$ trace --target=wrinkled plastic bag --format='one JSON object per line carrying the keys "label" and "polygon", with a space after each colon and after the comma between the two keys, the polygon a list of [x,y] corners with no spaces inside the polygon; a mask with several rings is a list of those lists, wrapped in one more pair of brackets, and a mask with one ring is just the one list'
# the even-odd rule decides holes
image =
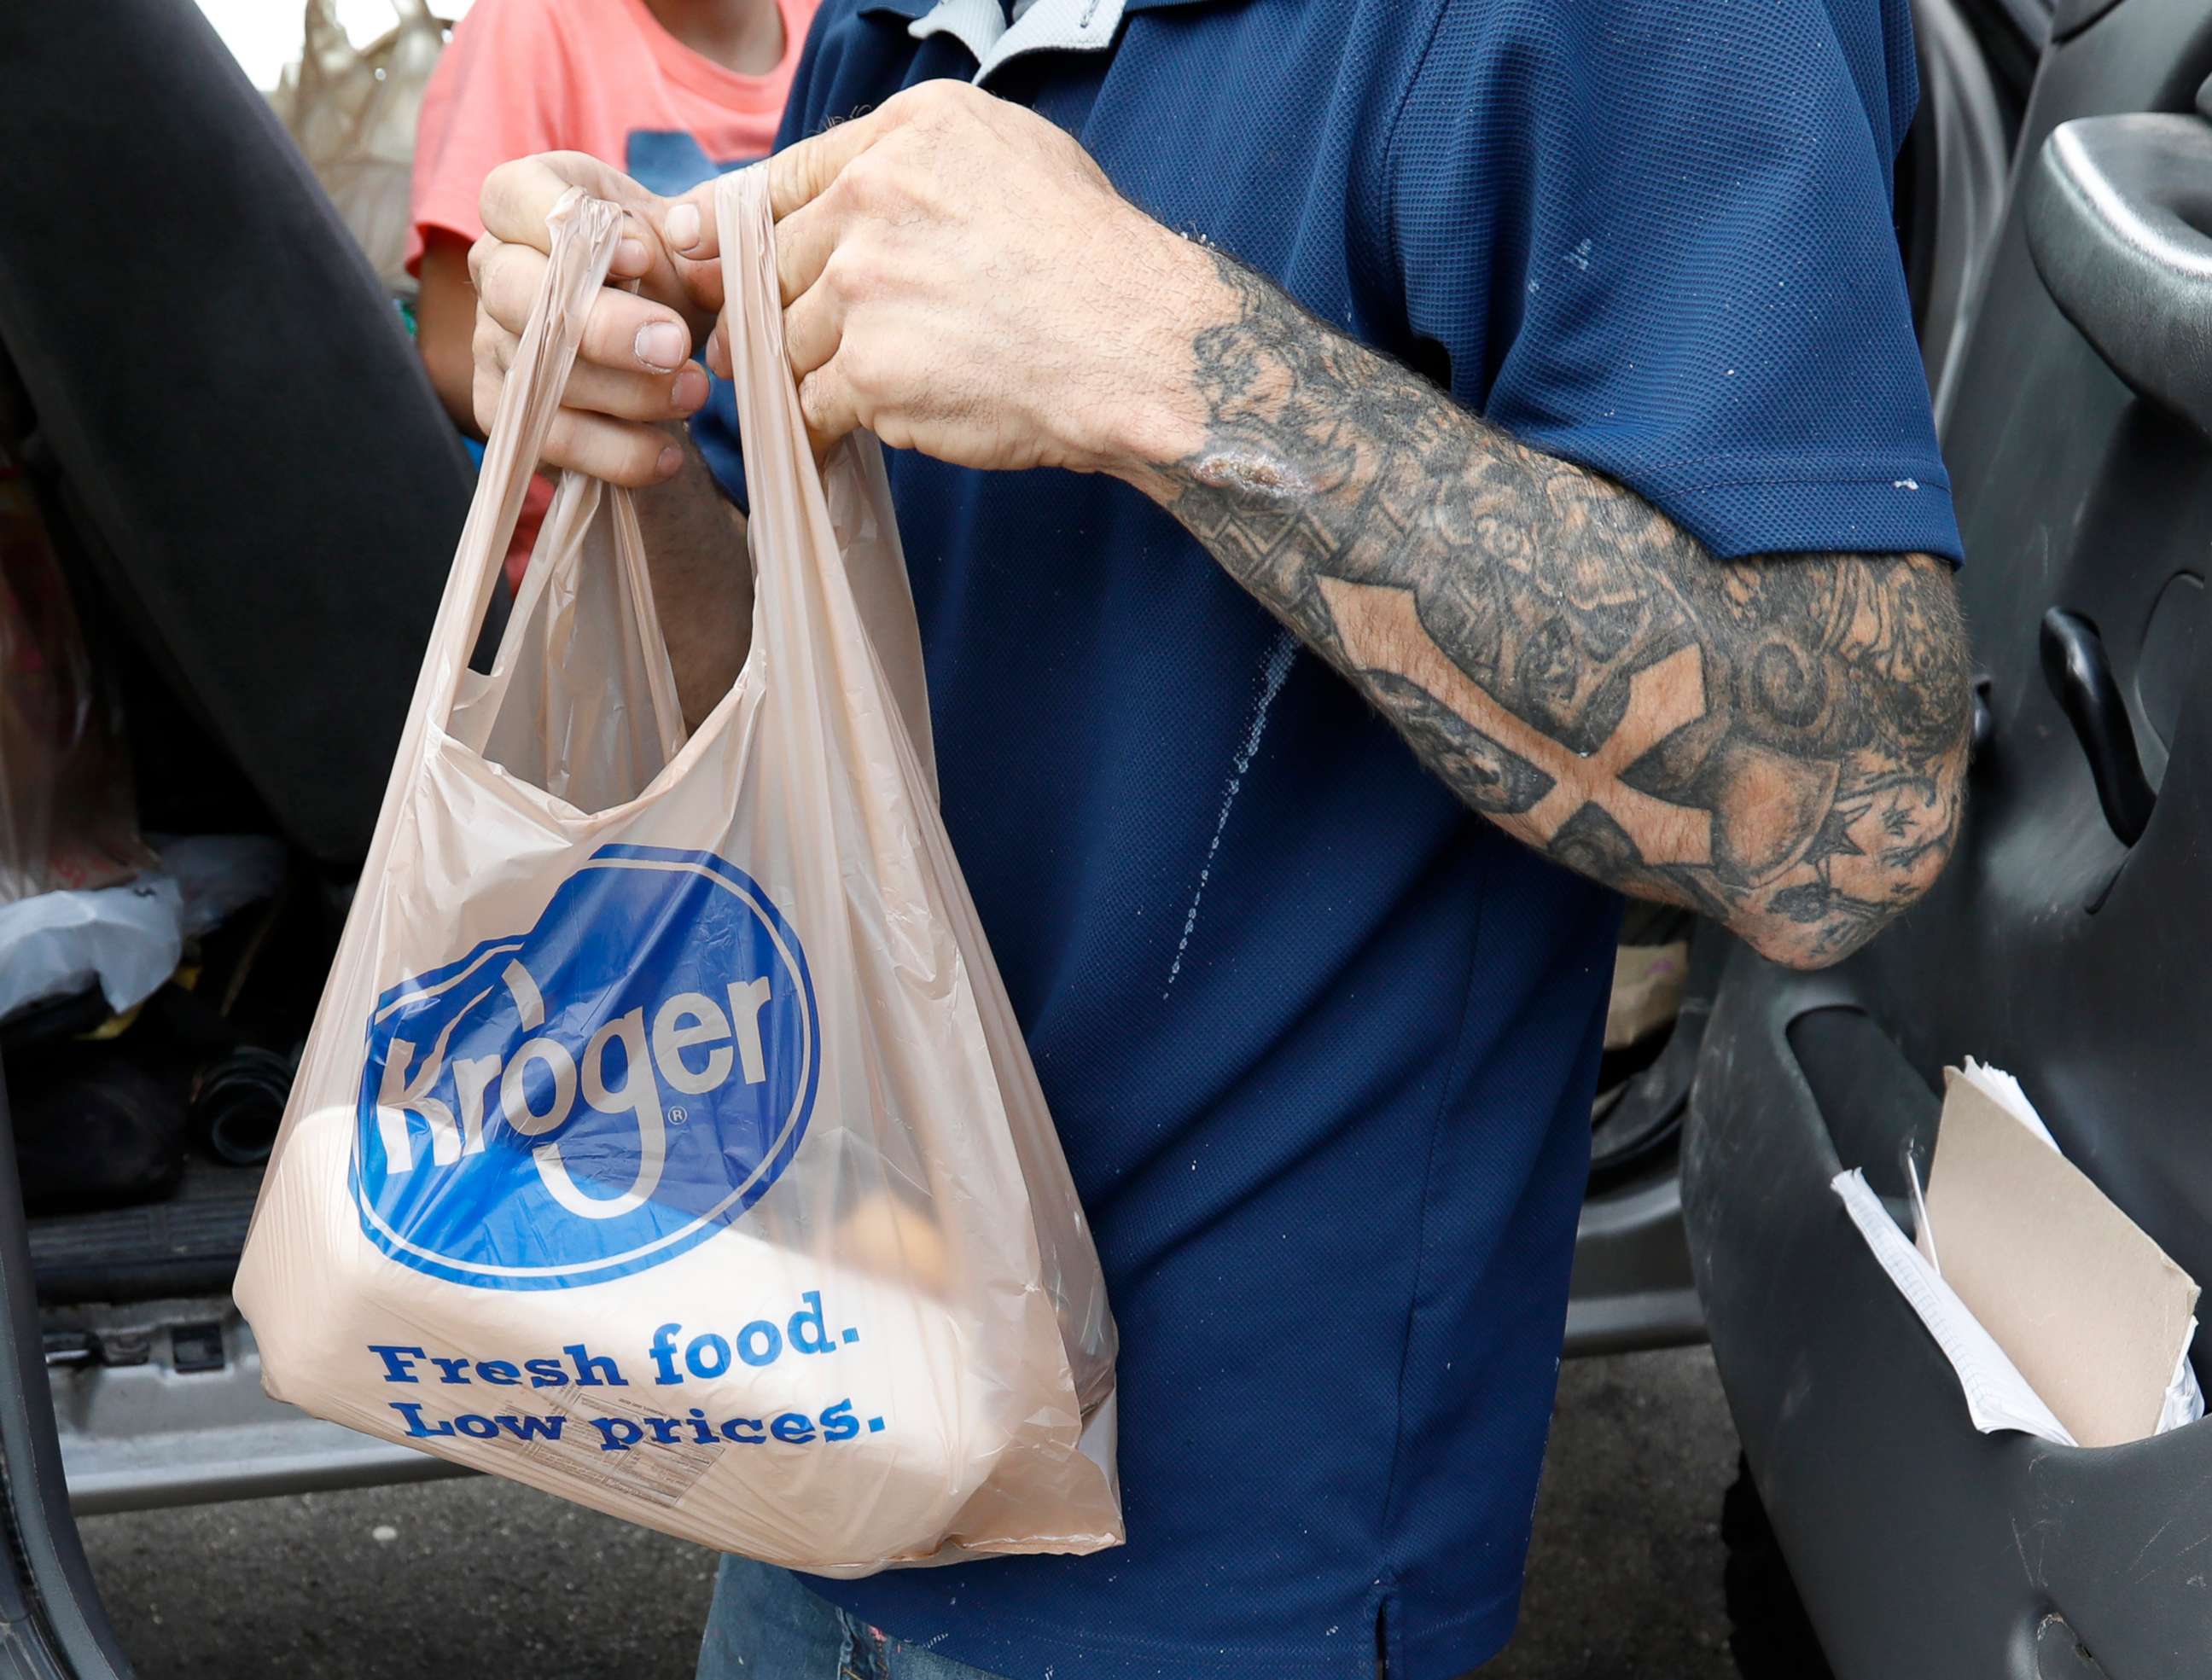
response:
{"label": "wrinkled plastic bag", "polygon": [[0,1021],[40,1002],[75,996],[99,985],[109,1010],[121,1014],[149,997],[175,971],[182,953],[182,897],[176,880],[151,873],[125,885],[79,891],[53,891],[0,905]]}
{"label": "wrinkled plastic bag", "polygon": [[467,671],[467,652],[621,221],[614,207],[573,194],[556,213],[549,276],[512,371],[370,854],[276,1145],[236,1285],[273,1393],[318,1414],[714,1547],[836,1574],[1001,1552],[1095,1550],[1122,1536],[1113,1460],[1113,1327],[1091,1240],[1039,1089],[936,808],[914,614],[876,443],[855,436],[813,463],[783,349],[763,176],[726,177],[720,198],[757,585],[753,647],[732,691],[686,739],[627,493],[567,476],[489,676]]}
{"label": "wrinkled plastic bag", "polygon": [[151,996],[179,967],[185,940],[211,931],[242,907],[273,895],[282,882],[285,858],[282,843],[266,836],[189,836],[163,841],[154,866],[122,886],[48,892],[0,906],[0,1022],[40,1002],[75,996],[98,985],[109,1010],[121,1015]]}
{"label": "wrinkled plastic bag", "polygon": [[410,221],[410,185],[417,118],[429,77],[444,45],[446,28],[423,0],[390,0],[394,25],[365,45],[356,45],[331,0],[307,0],[301,58],[287,70],[272,103],[344,221],[386,286],[398,295],[413,295],[416,282],[404,272],[404,260]]}
{"label": "wrinkled plastic bag", "polygon": [[129,761],[118,708],[93,666],[73,603],[30,485],[0,459],[0,905],[46,893],[98,889],[123,883],[153,860],[137,835]]}

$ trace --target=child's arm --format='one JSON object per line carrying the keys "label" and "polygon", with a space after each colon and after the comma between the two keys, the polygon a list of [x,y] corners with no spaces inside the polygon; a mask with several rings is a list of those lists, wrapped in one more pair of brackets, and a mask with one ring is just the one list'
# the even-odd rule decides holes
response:
{"label": "child's arm", "polygon": [[416,307],[417,346],[434,388],[453,421],[471,437],[483,437],[473,408],[474,369],[471,348],[477,300],[468,270],[468,243],[444,228],[427,229],[419,275],[420,292]]}

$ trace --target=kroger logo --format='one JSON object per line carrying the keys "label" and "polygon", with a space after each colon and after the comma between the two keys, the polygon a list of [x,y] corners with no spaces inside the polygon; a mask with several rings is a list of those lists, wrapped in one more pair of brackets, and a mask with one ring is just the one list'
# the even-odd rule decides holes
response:
{"label": "kroger logo", "polygon": [[563,883],[529,932],[488,943],[382,995],[372,1017],[359,1103],[354,1185],[365,1233],[393,1258],[439,1278],[483,1288],[568,1287],[622,1276],[673,1258],[742,1214],[775,1182],[801,1141],[816,1091],[820,1039],[810,979],[797,936],[754,882],[717,856],[630,846],[608,846]]}

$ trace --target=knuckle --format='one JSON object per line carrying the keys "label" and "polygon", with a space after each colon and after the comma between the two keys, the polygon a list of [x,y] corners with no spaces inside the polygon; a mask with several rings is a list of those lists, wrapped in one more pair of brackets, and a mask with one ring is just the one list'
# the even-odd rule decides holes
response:
{"label": "knuckle", "polygon": [[656,438],[638,435],[635,430],[627,428],[620,437],[606,440],[605,447],[594,452],[593,474],[611,483],[638,488],[651,482],[651,468],[658,455],[659,445]]}
{"label": "knuckle", "polygon": [[799,383],[799,393],[802,417],[810,428],[820,429],[827,417],[828,381],[820,371],[807,374]]}
{"label": "knuckle", "polygon": [[546,433],[544,444],[538,464],[540,470],[591,470],[580,445],[572,417],[566,409],[557,411]]}
{"label": "knuckle", "polygon": [[837,358],[843,379],[852,391],[860,394],[879,394],[884,388],[889,371],[884,357],[867,339],[849,339],[842,346]]}
{"label": "knuckle", "polygon": [[480,365],[472,385],[472,407],[478,426],[488,433],[495,416],[503,381],[495,374]]}
{"label": "knuckle", "polygon": [[606,393],[606,400],[599,406],[619,418],[639,421],[658,421],[667,415],[674,406],[670,394],[673,381],[665,377],[653,379],[624,379]]}
{"label": "knuckle", "polygon": [[830,295],[845,303],[864,300],[878,294],[883,278],[882,264],[863,245],[848,242],[835,250],[825,263],[822,278]]}
{"label": "knuckle", "polygon": [[638,367],[643,356],[639,343],[641,329],[659,323],[659,316],[639,318],[623,308],[620,299],[627,294],[605,294],[594,303],[587,320],[581,350],[582,361],[609,367],[625,368]]}
{"label": "knuckle", "polygon": [[965,82],[948,77],[931,80],[918,85],[916,106],[921,111],[933,115],[947,115],[966,112],[977,91]]}
{"label": "knuckle", "polygon": [[478,204],[480,216],[488,223],[492,220],[492,214],[503,201],[509,183],[517,167],[516,162],[511,161],[496,166],[486,173],[480,185]]}
{"label": "knuckle", "polygon": [[874,152],[866,153],[848,164],[840,178],[839,189],[849,209],[866,215],[879,213],[895,205],[902,196],[898,173]]}
{"label": "knuckle", "polygon": [[507,249],[488,253],[476,287],[482,308],[503,324],[512,324],[507,318],[516,312],[517,300],[527,291]]}

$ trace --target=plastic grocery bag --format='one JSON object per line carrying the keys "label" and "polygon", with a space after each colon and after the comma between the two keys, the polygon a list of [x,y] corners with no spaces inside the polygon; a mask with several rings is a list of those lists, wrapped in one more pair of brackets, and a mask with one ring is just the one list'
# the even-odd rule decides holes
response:
{"label": "plastic grocery bag", "polygon": [[88,892],[125,883],[155,861],[138,834],[129,756],[119,706],[94,664],[64,574],[28,479],[0,458],[0,906],[55,892]]}
{"label": "plastic grocery bag", "polygon": [[1088,1227],[936,807],[914,614],[876,443],[848,438],[817,470],[783,349],[763,176],[726,178],[720,202],[757,591],[752,650],[732,691],[686,740],[628,494],[569,474],[561,485],[490,674],[467,670],[471,641],[621,223],[615,207],[573,194],[555,214],[552,263],[507,385],[368,863],[277,1142],[236,1285],[272,1393],[320,1415],[720,1549],[838,1574],[1005,1551],[1091,1551],[1122,1537],[1113,1458],[1113,1327]]}
{"label": "plastic grocery bag", "polygon": [[[418,115],[428,84],[445,43],[446,27],[424,0],[387,0],[392,26],[364,45],[356,45],[335,0],[306,0],[301,58],[287,69],[271,102],[381,282],[396,295],[413,297],[418,286],[403,266],[410,221],[410,185]],[[360,21],[361,7],[343,8]]]}

